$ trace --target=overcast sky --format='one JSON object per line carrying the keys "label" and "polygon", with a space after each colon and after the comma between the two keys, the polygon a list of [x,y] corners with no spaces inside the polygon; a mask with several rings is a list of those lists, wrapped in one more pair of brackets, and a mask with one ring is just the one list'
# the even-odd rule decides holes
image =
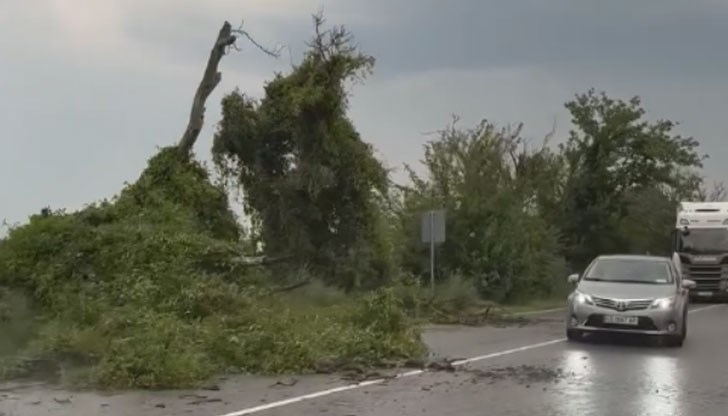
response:
{"label": "overcast sky", "polygon": [[[0,219],[22,221],[45,206],[75,208],[118,192],[125,181],[134,181],[156,148],[176,142],[185,126],[191,100],[216,33],[225,18],[236,24],[245,18],[245,26],[262,44],[288,44],[294,59],[301,54],[312,31],[310,15],[323,5],[329,23],[347,25],[364,51],[378,58],[374,74],[365,85],[354,88],[351,115],[364,138],[373,143],[388,166],[399,168],[403,162],[415,163],[421,156],[426,132],[444,127],[456,113],[467,126],[484,117],[499,124],[525,122],[525,134],[539,141],[557,119],[558,133],[562,138],[570,125],[562,103],[592,86],[620,99],[640,94],[651,117],[669,118],[681,122],[680,132],[697,137],[711,158],[705,172],[711,178],[728,179],[728,146],[723,145],[728,111],[728,2],[721,0],[516,0],[448,0],[332,0],[0,0],[0,210]],[[244,51],[226,56],[222,63],[223,81],[209,100],[207,123],[196,148],[199,158],[207,160],[222,95],[236,87],[258,97],[273,71],[290,68],[289,55],[277,62],[243,43]]]}

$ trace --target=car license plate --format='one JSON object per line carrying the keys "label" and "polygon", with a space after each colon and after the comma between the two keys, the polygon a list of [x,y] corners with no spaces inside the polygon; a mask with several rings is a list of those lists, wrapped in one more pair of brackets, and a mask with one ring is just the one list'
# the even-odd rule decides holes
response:
{"label": "car license plate", "polygon": [[636,326],[639,322],[638,317],[630,316],[606,315],[604,318],[604,323],[607,324],[630,325]]}
{"label": "car license plate", "polygon": [[713,294],[713,292],[708,292],[705,291],[701,292],[697,292],[697,295],[703,297],[711,297]]}

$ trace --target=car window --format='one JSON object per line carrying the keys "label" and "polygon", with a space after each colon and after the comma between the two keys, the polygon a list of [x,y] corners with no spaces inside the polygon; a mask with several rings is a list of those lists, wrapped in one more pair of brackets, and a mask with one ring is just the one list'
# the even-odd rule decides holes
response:
{"label": "car window", "polygon": [[676,277],[671,269],[668,261],[660,261],[640,259],[610,258],[596,259],[586,272],[583,280],[592,281],[606,281],[630,283],[659,284],[670,284],[675,282]]}

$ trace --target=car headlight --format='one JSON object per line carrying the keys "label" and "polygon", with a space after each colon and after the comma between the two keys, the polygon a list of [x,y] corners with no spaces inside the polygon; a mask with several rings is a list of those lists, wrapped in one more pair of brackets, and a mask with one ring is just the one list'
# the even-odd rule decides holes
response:
{"label": "car headlight", "polygon": [[654,300],[651,306],[652,308],[661,309],[668,309],[672,307],[674,305],[675,299],[674,297],[667,297],[665,298],[659,298]]}
{"label": "car headlight", "polygon": [[574,297],[575,302],[578,304],[593,304],[593,300],[591,296],[587,294],[577,291],[576,290]]}

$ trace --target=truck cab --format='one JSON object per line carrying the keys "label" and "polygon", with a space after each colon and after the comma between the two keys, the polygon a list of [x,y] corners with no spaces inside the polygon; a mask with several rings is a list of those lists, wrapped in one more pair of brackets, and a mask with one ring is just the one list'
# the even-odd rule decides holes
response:
{"label": "truck cab", "polygon": [[678,254],[681,266],[683,278],[695,281],[696,285],[691,291],[691,297],[709,300],[723,300],[728,299],[728,202],[680,202],[677,209],[676,224],[673,234],[673,251]]}

